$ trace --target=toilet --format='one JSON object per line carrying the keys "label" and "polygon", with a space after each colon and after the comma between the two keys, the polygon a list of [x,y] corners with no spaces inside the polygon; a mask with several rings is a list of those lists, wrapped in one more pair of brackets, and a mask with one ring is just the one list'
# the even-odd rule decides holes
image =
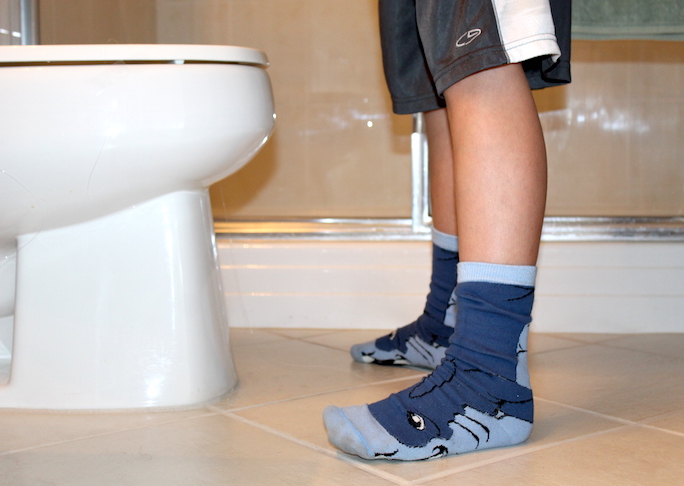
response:
{"label": "toilet", "polygon": [[161,409],[201,406],[227,395],[238,383],[229,346],[229,331],[220,279],[208,186],[240,169],[254,156],[272,131],[275,116],[266,56],[258,50],[229,46],[171,45],[75,45],[67,46],[0,46],[0,323],[0,408],[63,410]]}

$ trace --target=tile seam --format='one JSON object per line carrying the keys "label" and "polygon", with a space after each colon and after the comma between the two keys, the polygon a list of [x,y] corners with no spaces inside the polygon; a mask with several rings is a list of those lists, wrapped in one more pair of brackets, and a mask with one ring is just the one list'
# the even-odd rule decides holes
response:
{"label": "tile seam", "polygon": [[147,429],[170,424],[183,422],[207,417],[220,415],[214,411],[208,410],[210,406],[206,406],[207,412],[194,416],[155,423],[141,426],[131,427],[127,427],[102,433],[94,434],[63,440],[55,441],[27,447],[0,452],[0,457],[10,455],[56,446],[58,446],[91,439],[109,436],[132,431]]}
{"label": "tile seam", "polygon": [[420,374],[416,376],[410,377],[397,378],[372,382],[358,385],[315,393],[266,402],[225,409],[220,408],[215,405],[211,405],[207,406],[208,409],[221,414],[228,413],[237,413],[262,407],[276,405],[288,402],[318,397],[348,391],[360,389],[365,387],[396,383],[404,381],[413,380],[420,378]]}
{"label": "tile seam", "polygon": [[329,450],[298,438],[286,433],[265,425],[240,416],[233,413],[228,412],[221,414],[227,417],[240,422],[254,427],[284,439],[320,453],[334,459],[340,460],[348,465],[385,480],[389,481],[398,486],[409,486],[414,483],[405,480],[399,477],[374,468],[369,465],[354,460],[334,451]]}
{"label": "tile seam", "polygon": [[415,486],[431,481],[444,478],[453,475],[472,470],[492,464],[548,449],[569,443],[610,433],[620,430],[627,429],[637,424],[624,424],[620,426],[575,437],[557,441],[542,445],[534,446],[513,452],[494,458],[485,460],[466,466],[426,476],[414,482]]}

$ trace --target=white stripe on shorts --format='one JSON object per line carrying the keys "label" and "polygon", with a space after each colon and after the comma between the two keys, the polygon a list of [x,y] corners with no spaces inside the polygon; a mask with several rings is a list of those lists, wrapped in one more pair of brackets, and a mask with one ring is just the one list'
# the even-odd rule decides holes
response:
{"label": "white stripe on shorts", "polygon": [[545,0],[491,0],[496,14],[503,45],[511,63],[515,63],[541,56],[551,55],[554,62],[560,57],[560,51],[556,39],[549,1]]}

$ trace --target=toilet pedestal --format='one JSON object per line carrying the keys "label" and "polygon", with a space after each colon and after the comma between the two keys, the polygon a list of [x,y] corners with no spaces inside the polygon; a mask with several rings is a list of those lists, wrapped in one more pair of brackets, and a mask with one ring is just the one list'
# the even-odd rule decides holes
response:
{"label": "toilet pedestal", "polygon": [[85,223],[21,236],[18,242],[16,299],[11,373],[8,385],[0,385],[0,408],[65,409],[133,409],[155,407],[184,407],[206,403],[228,393],[237,383],[229,347],[227,323],[217,261],[209,198],[206,189],[173,193]]}

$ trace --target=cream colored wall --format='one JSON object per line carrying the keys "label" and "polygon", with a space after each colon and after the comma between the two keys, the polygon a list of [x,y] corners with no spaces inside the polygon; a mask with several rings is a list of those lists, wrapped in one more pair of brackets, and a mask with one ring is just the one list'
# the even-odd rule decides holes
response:
{"label": "cream colored wall", "polygon": [[16,36],[16,32],[21,32],[21,14],[20,5],[17,0],[0,0],[0,45],[20,45],[22,39]]}
{"label": "cream colored wall", "polygon": [[684,42],[612,41],[575,41],[573,45],[573,83],[566,87],[536,93],[546,137],[549,160],[549,195],[547,215],[617,216],[684,216],[684,86]]}
{"label": "cream colored wall", "polygon": [[156,7],[155,0],[39,0],[40,42],[46,44],[151,43],[156,43]]}
{"label": "cream colored wall", "polygon": [[351,2],[332,0],[203,0],[158,0],[159,43],[210,43],[243,45],[262,49],[268,53],[278,118],[274,135],[262,152],[240,172],[211,188],[215,217],[411,217],[410,145],[411,118],[392,116],[383,78],[377,29],[376,0],[355,0]]}
{"label": "cream colored wall", "polygon": [[[268,52],[278,115],[276,131],[262,152],[241,171],[211,188],[216,218],[359,217],[410,217],[410,145],[411,117],[392,115],[382,75],[375,0],[129,0],[40,0],[42,42],[47,43],[136,43],[140,42],[237,44],[255,47]],[[632,41],[574,42],[573,47],[573,82],[570,86],[535,92],[549,151],[549,215],[597,216],[684,215],[684,55],[684,43]]]}
{"label": "cream colored wall", "polygon": [[[408,216],[410,212],[409,136],[411,118],[391,115],[381,70],[375,0],[344,2],[313,0],[255,0],[248,2],[233,0],[158,0],[160,42],[206,42],[245,44],[263,49],[269,54],[278,114],[276,134],[264,151],[241,172],[211,188],[216,217],[357,217]],[[604,42],[577,41],[573,45],[573,84],[536,93],[549,153],[549,184],[548,215],[595,216],[684,215],[684,166],[681,155],[684,148],[684,44],[636,41]]]}

